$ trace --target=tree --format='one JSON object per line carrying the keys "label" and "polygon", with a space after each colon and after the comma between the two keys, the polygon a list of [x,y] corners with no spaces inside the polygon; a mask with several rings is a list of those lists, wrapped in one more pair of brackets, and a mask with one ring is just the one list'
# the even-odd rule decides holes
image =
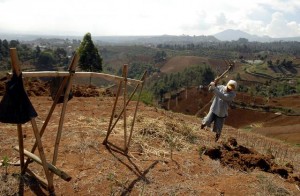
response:
{"label": "tree", "polygon": [[[38,64],[41,66],[46,68],[49,69],[53,70],[53,65],[55,62],[53,55],[51,51],[43,51],[39,56],[38,60]],[[39,68],[40,70],[40,67]]]}
{"label": "tree", "polygon": [[78,50],[78,51],[80,57],[79,62],[79,66],[82,70],[86,71],[95,72],[101,72],[102,70],[102,59],[99,53],[92,40],[91,35],[90,33],[86,33],[82,41]]}
{"label": "tree", "polygon": [[9,45],[7,40],[5,38],[2,42],[2,49],[1,50],[3,58],[4,57],[8,57],[9,55]]}
{"label": "tree", "polygon": [[11,48],[15,48],[20,44],[18,40],[11,40],[9,43],[9,47]]}
{"label": "tree", "polygon": [[40,57],[41,51],[40,47],[37,45],[34,52],[35,54],[35,58],[38,59]]}
{"label": "tree", "polygon": [[67,54],[66,50],[62,48],[58,48],[54,50],[54,56],[57,61],[58,64],[63,65],[67,64],[68,61]]}

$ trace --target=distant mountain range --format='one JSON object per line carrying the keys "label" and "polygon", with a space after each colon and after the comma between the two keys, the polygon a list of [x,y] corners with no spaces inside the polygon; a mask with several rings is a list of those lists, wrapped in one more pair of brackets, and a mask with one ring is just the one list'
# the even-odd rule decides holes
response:
{"label": "distant mountain range", "polygon": [[[224,31],[223,31],[214,35],[206,36],[203,35],[199,36],[194,36],[184,35],[176,36],[172,35],[150,36],[92,36],[93,39],[101,44],[187,44],[191,43],[196,44],[202,42],[208,42],[231,41],[236,41],[241,38],[245,38],[250,42],[263,42],[286,41],[295,41],[300,42],[300,37],[278,38],[274,38],[267,36],[262,36],[252,35],[242,31],[229,29]],[[0,39],[27,41],[32,41],[40,38],[43,39],[49,39],[58,38],[56,39],[82,40],[83,36],[71,36],[49,35],[32,35],[10,34],[2,34],[0,31]]]}
{"label": "distant mountain range", "polygon": [[300,36],[298,37],[280,38],[274,38],[267,36],[262,36],[252,35],[242,31],[238,30],[235,30],[230,29],[223,31],[214,35],[212,35],[216,38],[221,41],[236,41],[240,39],[241,38],[245,38],[249,41],[252,42],[256,41],[257,42],[265,42],[284,41],[296,41],[300,42]]}

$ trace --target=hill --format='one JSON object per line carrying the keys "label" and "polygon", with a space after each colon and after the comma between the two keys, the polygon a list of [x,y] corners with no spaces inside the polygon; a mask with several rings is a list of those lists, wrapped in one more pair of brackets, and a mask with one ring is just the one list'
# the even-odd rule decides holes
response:
{"label": "hill", "polygon": [[181,72],[186,68],[195,65],[199,65],[206,64],[208,61],[208,59],[203,57],[191,56],[177,56],[170,58],[160,69],[161,72],[169,74],[170,73],[174,73]]}
{"label": "hill", "polygon": [[253,35],[239,30],[228,29],[213,35],[216,38],[221,41],[236,41],[241,38],[244,38],[251,42],[266,42],[285,41],[300,41],[300,37],[296,37],[284,38],[286,37],[280,38],[274,38],[267,36],[261,36]]}
{"label": "hill", "polygon": [[[94,40],[101,45],[131,45],[140,44],[144,45],[153,44],[187,44],[191,43],[195,44],[203,42],[209,42],[236,41],[240,38],[245,38],[252,42],[266,42],[291,41],[291,42],[295,41],[300,42],[300,37],[289,37],[273,38],[267,35],[263,36],[259,36],[250,34],[246,32],[236,29],[228,29],[221,32],[211,35],[163,35],[127,36],[103,36],[93,35]],[[64,39],[75,40],[81,40],[84,35],[80,36],[44,35],[23,34],[13,33],[15,34],[0,33],[0,39],[17,40],[26,42],[30,42],[39,39],[43,39],[47,40],[52,38],[64,40]]]}
{"label": "hill", "polygon": [[[199,129],[199,117],[172,112],[140,104],[129,153],[125,154],[120,151],[124,144],[124,130],[122,118],[108,139],[113,145],[106,146],[102,144],[106,134],[115,98],[108,94],[94,97],[75,97],[69,101],[59,151],[57,166],[73,177],[69,183],[55,176],[54,184],[57,195],[156,195],[160,194],[199,195],[277,195],[299,195],[299,188],[300,156],[299,149],[269,138],[237,129],[226,125],[220,142],[214,143],[214,133]],[[46,195],[47,193],[38,183],[28,176],[18,177],[19,167],[9,165],[7,176],[2,169],[0,185],[0,195],[13,195],[19,192],[19,188],[26,195]],[[18,144],[16,126],[0,123],[0,148],[1,157],[7,156],[10,162],[18,162],[18,153],[11,148]],[[47,160],[51,159],[62,104],[57,106],[43,137],[43,142]],[[36,120],[40,128],[47,115],[52,102],[51,98],[45,94],[37,97],[34,92],[30,98],[38,114]],[[30,149],[34,140],[30,122],[23,126],[24,132],[25,149]],[[126,110],[130,121],[133,116],[135,103],[131,102]],[[41,168],[32,162],[29,167],[39,174],[43,175]],[[122,96],[116,108],[116,114],[119,114],[122,108]],[[20,184],[19,179],[24,180],[24,190]],[[87,87],[81,88],[82,92],[87,91]]]}

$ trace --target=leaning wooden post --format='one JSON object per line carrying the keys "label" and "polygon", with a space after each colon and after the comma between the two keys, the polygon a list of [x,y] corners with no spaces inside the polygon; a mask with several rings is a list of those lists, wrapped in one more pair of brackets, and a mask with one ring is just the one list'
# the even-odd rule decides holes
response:
{"label": "leaning wooden post", "polygon": [[[65,114],[67,103],[67,102],[69,98],[69,94],[71,90],[73,77],[75,72],[76,66],[78,62],[79,58],[79,54],[75,54],[72,60],[69,70],[70,74],[69,77],[69,84],[68,82],[67,88],[64,95],[64,100],[59,123],[58,131],[57,133],[55,145],[53,158],[52,163],[55,167],[57,161],[59,144],[60,143],[62,131]],[[53,176],[53,173],[50,175]]]}
{"label": "leaning wooden post", "polygon": [[[22,149],[19,153],[20,155],[20,162],[21,174],[25,174],[22,171],[22,170],[24,166],[24,155],[23,148],[24,150],[23,137],[22,126],[21,124],[17,124],[18,136],[19,148]],[[20,65],[19,67],[19,62],[17,54],[16,48],[10,48],[10,53],[12,66],[13,72],[14,73],[18,76],[21,74]]]}
{"label": "leaning wooden post", "polygon": [[[112,126],[111,125],[109,127],[111,128],[108,130],[112,131],[122,115],[123,115],[124,109],[124,107],[118,116],[116,120]],[[141,83],[137,84],[135,88],[131,94],[128,100],[127,101],[126,105],[127,107],[129,103],[133,97],[133,96],[137,90],[140,84]],[[105,144],[107,141],[104,140],[103,144]],[[108,133],[107,137],[108,139],[108,135],[109,135]],[[110,125],[111,123],[112,123],[111,121]]]}
{"label": "leaning wooden post", "polygon": [[[33,129],[37,144],[40,156],[42,162],[43,170],[44,168],[46,178],[48,182],[48,186],[49,192],[53,192],[54,191],[53,178],[50,174],[49,169],[48,171],[47,163],[44,152],[42,144],[41,139],[36,123],[35,119],[31,119],[31,121]],[[19,151],[23,151],[23,148],[22,150]]]}
{"label": "leaning wooden post", "polygon": [[120,80],[117,92],[116,97],[112,111],[109,124],[105,140],[104,139],[103,144],[105,144],[106,146],[108,138],[111,133],[113,129],[114,128],[111,128],[112,123],[114,116],[116,108],[116,107],[118,100],[121,89],[122,83],[124,81]]}
{"label": "leaning wooden post", "polygon": [[[17,124],[18,135],[19,147],[20,149],[24,149],[23,137],[22,126],[21,124]],[[24,166],[24,155],[23,150],[21,153],[21,151],[19,152],[20,156],[20,164],[21,172],[22,176],[24,174],[23,170]]]}
{"label": "leaning wooden post", "polygon": [[127,118],[126,113],[126,109],[127,105],[126,104],[127,88],[127,77],[128,65],[126,64],[123,65],[123,70],[124,84],[124,88],[123,97],[124,95],[123,101],[124,115],[123,113],[124,129],[124,148],[126,151],[127,147],[127,127],[126,120]]}
{"label": "leaning wooden post", "polygon": [[140,99],[142,90],[144,85],[145,80],[147,73],[147,71],[145,71],[141,79],[142,82],[143,80],[143,83],[142,83],[138,97],[138,98],[135,109],[134,116],[132,121],[130,133],[127,145],[127,148],[125,150],[126,153],[128,153],[128,151],[130,144],[132,136],[134,126],[135,122],[135,120],[137,112]]}
{"label": "leaning wooden post", "polygon": [[[67,82],[68,78],[66,77],[65,77],[62,82],[55,97],[52,105],[44,123],[40,131],[40,137],[42,137],[46,128],[51,117],[57,104],[61,94],[62,93],[65,86]],[[29,157],[26,162],[22,171],[22,173],[24,173],[29,165],[30,159]],[[34,153],[37,147],[37,142],[35,142],[32,148],[31,153]]]}
{"label": "leaning wooden post", "polygon": [[[46,161],[43,149],[41,140],[36,124],[34,117],[31,121],[35,137],[38,145],[39,153],[41,157],[42,162],[44,171],[48,182],[48,188],[50,192],[54,191],[53,180],[54,179],[50,178],[48,169],[46,163]],[[10,50],[12,62],[13,69],[14,73],[18,76],[21,74],[21,70],[19,64],[16,48],[11,48]],[[19,140],[19,145],[20,151],[19,149],[20,154],[21,164],[21,173],[23,172],[24,162],[24,154],[23,139],[22,128],[20,124],[18,124],[18,135],[21,140],[20,142]],[[22,161],[23,159],[23,163]]]}

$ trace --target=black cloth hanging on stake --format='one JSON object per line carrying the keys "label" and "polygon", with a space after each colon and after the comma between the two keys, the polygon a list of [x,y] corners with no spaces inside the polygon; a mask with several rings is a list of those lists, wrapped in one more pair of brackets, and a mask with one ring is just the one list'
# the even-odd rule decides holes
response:
{"label": "black cloth hanging on stake", "polygon": [[[50,92],[52,99],[53,100],[54,100],[60,86],[64,78],[65,77],[55,77],[51,80],[50,87]],[[61,94],[57,103],[63,103],[64,101],[64,96],[66,89],[66,88],[68,85],[69,81],[68,81]],[[72,99],[73,98],[73,94],[71,90],[68,97],[68,101]]]}
{"label": "black cloth hanging on stake", "polygon": [[10,81],[6,82],[6,90],[4,95],[0,103],[0,122],[6,123],[17,124],[23,124],[29,121],[33,118],[37,117],[37,114],[31,102],[28,97],[23,85],[22,74],[18,76],[14,73]]}

